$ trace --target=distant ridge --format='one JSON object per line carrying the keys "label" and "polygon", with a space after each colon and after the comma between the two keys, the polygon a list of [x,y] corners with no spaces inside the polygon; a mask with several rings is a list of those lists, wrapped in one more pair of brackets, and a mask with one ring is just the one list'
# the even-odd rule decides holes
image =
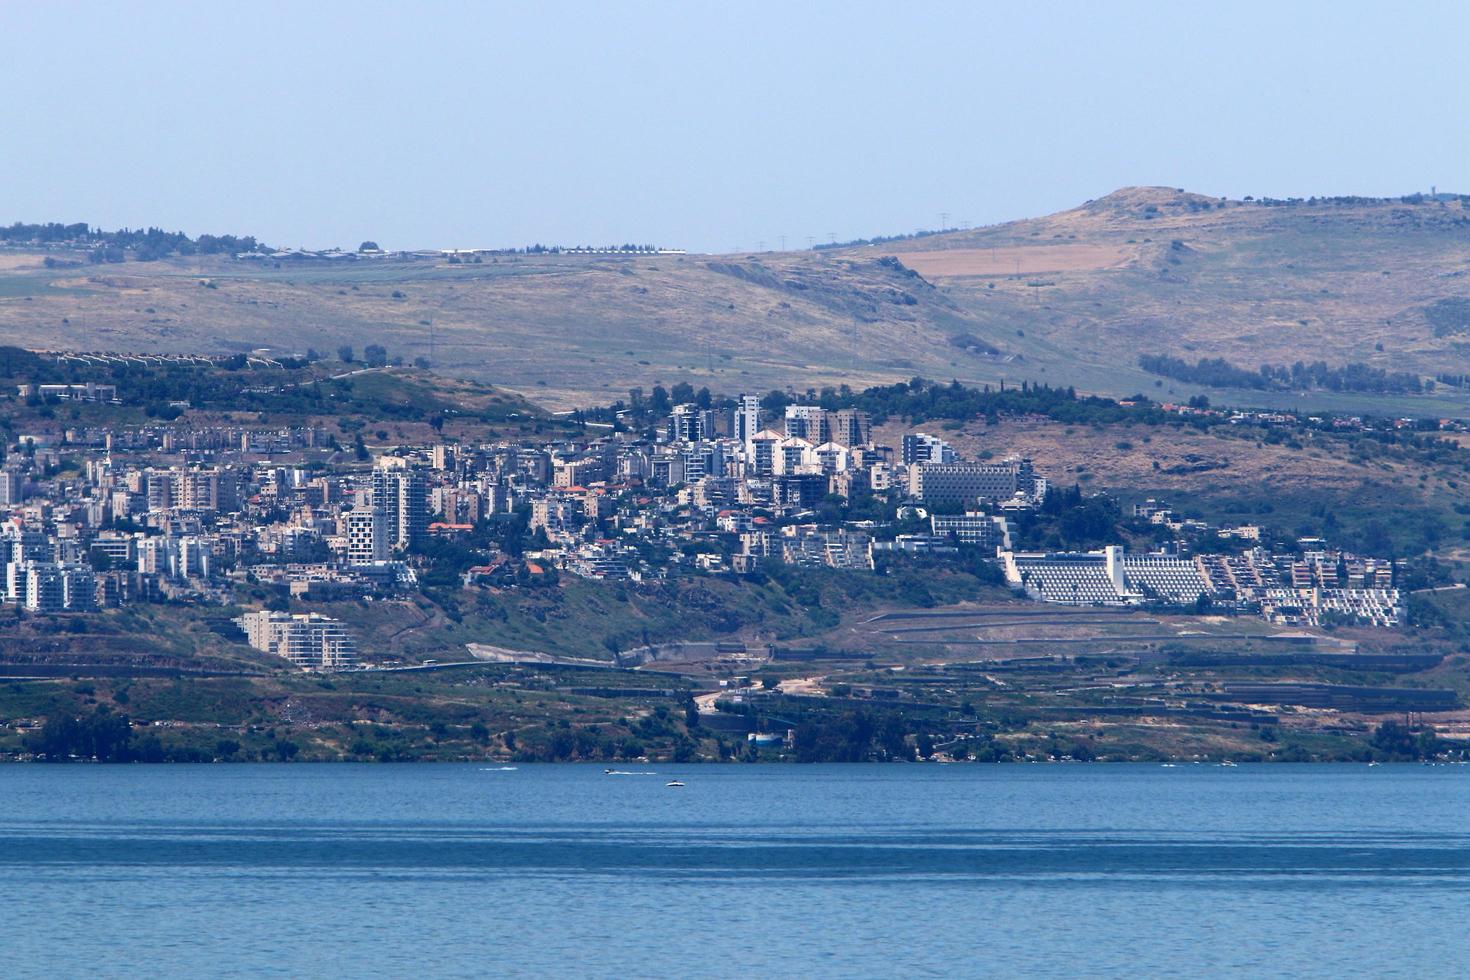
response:
{"label": "distant ridge", "polygon": [[[0,264],[0,344],[171,351],[268,347],[286,350],[375,342],[458,374],[515,388],[556,409],[609,401],[634,388],[685,380],[723,392],[885,383],[918,375],[983,383],[1029,380],[1119,396],[1189,397],[1200,393],[1225,403],[1412,414],[1470,416],[1470,199],[1454,193],[1229,200],[1174,187],[1128,186],[1054,214],[973,229],[952,229],[797,252],[750,252],[733,255],[509,253],[392,255],[356,263],[235,262],[221,254],[172,254],[154,262],[91,263],[10,243]],[[1239,389],[1213,388],[1197,380],[1260,377],[1261,365],[1273,366],[1272,383]],[[1395,378],[1392,392],[1332,390],[1338,379]],[[1171,367],[1169,377],[1144,369],[1143,356]]]}

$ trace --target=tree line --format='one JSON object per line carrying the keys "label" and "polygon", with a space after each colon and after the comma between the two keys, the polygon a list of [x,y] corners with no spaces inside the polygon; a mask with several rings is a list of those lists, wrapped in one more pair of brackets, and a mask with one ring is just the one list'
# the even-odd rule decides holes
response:
{"label": "tree line", "polygon": [[84,223],[17,223],[0,227],[0,242],[11,244],[69,245],[91,248],[90,258],[95,262],[121,262],[129,254],[141,261],[155,260],[171,255],[232,254],[266,247],[253,236],[218,235],[202,234],[194,239],[181,231],[168,232],[160,228],[104,230]]}
{"label": "tree line", "polygon": [[1383,394],[1415,394],[1433,390],[1433,384],[1409,372],[1391,372],[1359,362],[1351,362],[1339,367],[1331,367],[1324,361],[1305,362],[1300,360],[1289,366],[1265,364],[1255,371],[1235,365],[1222,358],[1202,358],[1192,364],[1184,359],[1168,355],[1141,355],[1138,360],[1139,366],[1148,372],[1188,383],[1217,388],[1242,388],[1260,390],[1302,390],[1306,389]]}

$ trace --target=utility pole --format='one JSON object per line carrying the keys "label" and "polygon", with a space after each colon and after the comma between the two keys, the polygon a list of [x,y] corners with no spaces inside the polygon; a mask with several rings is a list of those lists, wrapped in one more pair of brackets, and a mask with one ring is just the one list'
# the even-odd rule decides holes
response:
{"label": "utility pole", "polygon": [[784,253],[786,250],[786,235],[782,233],[779,237],[780,247],[780,251]]}

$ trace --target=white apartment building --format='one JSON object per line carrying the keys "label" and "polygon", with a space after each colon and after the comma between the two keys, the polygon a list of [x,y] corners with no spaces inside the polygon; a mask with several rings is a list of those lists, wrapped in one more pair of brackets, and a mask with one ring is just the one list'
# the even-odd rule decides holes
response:
{"label": "white apartment building", "polygon": [[355,565],[363,565],[386,560],[390,553],[386,514],[373,507],[361,507],[348,511],[344,516],[348,562]]}
{"label": "white apartment building", "polygon": [[266,610],[260,610],[237,617],[234,621],[245,633],[251,646],[258,650],[278,655],[305,669],[338,670],[352,668],[357,662],[355,639],[340,621],[316,613],[296,614]]}
{"label": "white apartment building", "polygon": [[734,439],[742,444],[748,444],[760,430],[760,399],[758,395],[742,394],[737,400],[734,417]]}

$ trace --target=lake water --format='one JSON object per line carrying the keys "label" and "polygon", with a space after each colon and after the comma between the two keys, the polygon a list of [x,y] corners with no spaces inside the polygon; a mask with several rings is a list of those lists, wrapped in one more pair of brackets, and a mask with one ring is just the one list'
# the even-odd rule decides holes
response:
{"label": "lake water", "polygon": [[1464,928],[1470,909],[1470,767],[1336,766],[647,766],[656,776],[605,776],[597,766],[352,765],[76,766],[0,767],[0,976],[108,976],[1048,976],[1353,975],[1443,977],[1470,975]]}

